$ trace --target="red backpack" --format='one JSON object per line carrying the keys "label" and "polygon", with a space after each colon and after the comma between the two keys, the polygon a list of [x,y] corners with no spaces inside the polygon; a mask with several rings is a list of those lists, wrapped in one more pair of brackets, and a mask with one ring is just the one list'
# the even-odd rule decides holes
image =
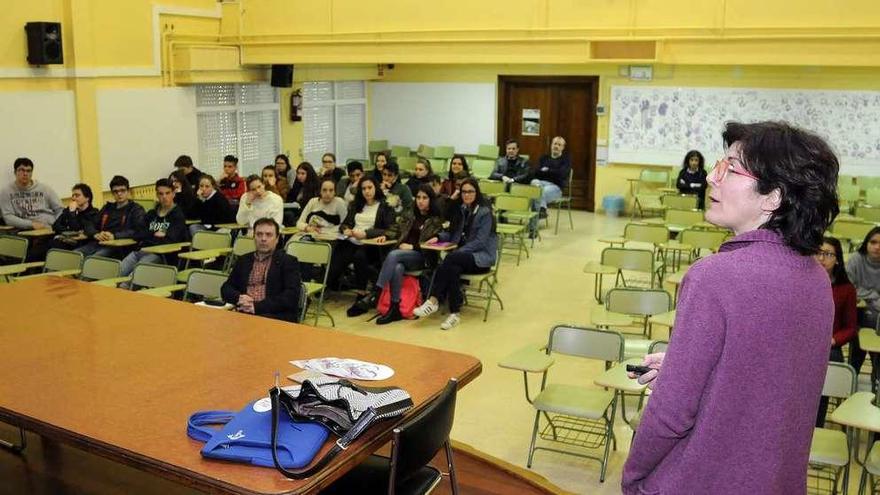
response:
{"label": "red backpack", "polygon": [[[420,285],[418,278],[413,276],[404,276],[402,280],[401,291],[400,311],[403,317],[407,319],[413,319],[413,312],[415,308],[422,304]],[[377,305],[377,311],[384,316],[390,311],[391,298],[390,289],[390,283],[387,283],[382,290]]]}

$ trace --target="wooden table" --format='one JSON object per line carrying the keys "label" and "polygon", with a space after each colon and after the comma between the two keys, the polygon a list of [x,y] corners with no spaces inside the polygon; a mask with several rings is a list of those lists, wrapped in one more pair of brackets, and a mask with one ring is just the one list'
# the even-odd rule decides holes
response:
{"label": "wooden table", "polygon": [[224,311],[206,311],[178,301],[143,296],[127,291],[56,277],[49,277],[0,286],[0,299],[5,307],[37,307],[40,311],[8,311],[0,331],[0,347],[7,350],[0,364],[0,420],[50,438],[212,493],[312,493],[329,484],[389,440],[395,420],[376,425],[321,472],[306,480],[287,480],[275,470],[203,459],[199,453],[202,444],[186,437],[186,419],[196,410],[239,409],[250,401],[266,396],[277,370],[284,376],[296,371],[287,361],[324,356],[348,357],[386,364],[396,370],[393,378],[373,384],[403,386],[412,396],[415,406],[408,416],[416,413],[441,392],[450,377],[457,377],[462,387],[481,373],[481,362],[470,356]]}

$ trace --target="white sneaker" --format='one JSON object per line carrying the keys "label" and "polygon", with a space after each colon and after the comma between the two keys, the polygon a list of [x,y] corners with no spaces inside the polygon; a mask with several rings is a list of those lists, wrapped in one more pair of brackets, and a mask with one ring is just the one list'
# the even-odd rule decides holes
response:
{"label": "white sneaker", "polygon": [[428,299],[421,305],[413,310],[413,314],[418,317],[422,318],[431,315],[439,309],[439,304],[435,303],[432,303],[430,299]]}
{"label": "white sneaker", "polygon": [[442,330],[448,330],[456,326],[460,323],[461,319],[458,313],[451,313],[446,319],[440,326]]}

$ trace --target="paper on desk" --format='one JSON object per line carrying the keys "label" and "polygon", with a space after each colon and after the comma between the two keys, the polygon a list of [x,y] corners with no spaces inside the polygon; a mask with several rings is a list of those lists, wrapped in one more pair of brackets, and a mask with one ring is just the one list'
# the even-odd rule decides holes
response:
{"label": "paper on desk", "polygon": [[361,380],[375,381],[387,379],[394,375],[394,370],[386,365],[367,362],[353,359],[329,357],[304,360],[295,360],[290,363],[301,368],[314,371],[325,374],[340,377]]}

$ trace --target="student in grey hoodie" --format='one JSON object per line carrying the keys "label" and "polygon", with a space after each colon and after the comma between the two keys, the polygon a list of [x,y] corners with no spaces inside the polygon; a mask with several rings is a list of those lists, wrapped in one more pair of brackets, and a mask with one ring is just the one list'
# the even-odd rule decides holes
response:
{"label": "student in grey hoodie", "polygon": [[27,158],[17,158],[14,163],[15,181],[0,191],[0,210],[5,223],[18,229],[25,230],[51,228],[56,219],[64,208],[57,194],[47,185],[34,181],[32,177],[34,166],[33,162]]}

